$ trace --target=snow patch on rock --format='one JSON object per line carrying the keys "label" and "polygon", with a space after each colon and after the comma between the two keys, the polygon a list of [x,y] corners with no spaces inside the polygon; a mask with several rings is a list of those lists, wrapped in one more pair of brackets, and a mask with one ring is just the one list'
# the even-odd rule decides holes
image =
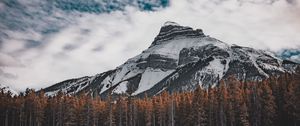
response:
{"label": "snow patch on rock", "polygon": [[147,90],[151,88],[157,83],[168,75],[174,71],[174,70],[163,71],[160,69],[147,68],[143,74],[141,80],[139,84],[138,90],[137,90],[132,94],[134,95],[138,94]]}

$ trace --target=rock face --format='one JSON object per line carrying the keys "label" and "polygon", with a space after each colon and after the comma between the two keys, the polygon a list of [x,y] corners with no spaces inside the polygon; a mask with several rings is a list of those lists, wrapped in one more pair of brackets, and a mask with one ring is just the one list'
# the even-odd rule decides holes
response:
{"label": "rock face", "polygon": [[162,28],[161,28],[159,33],[152,44],[152,46],[162,44],[164,42],[168,42],[166,41],[171,40],[175,38],[184,37],[203,37],[205,36],[201,29],[193,30],[193,29],[189,27],[185,27],[181,26],[178,24],[174,22],[166,22]]}
{"label": "rock face", "polygon": [[106,96],[110,88],[114,94],[127,94],[139,96],[144,96],[146,93],[149,97],[155,95],[165,90],[170,92],[194,90],[199,85],[205,88],[212,86],[217,86],[220,79],[225,79],[232,76],[245,81],[252,81],[265,79],[273,75],[279,75],[286,72],[293,73],[300,65],[296,63],[280,59],[276,57],[271,53],[266,51],[234,45],[230,45],[211,37],[205,35],[201,29],[194,30],[189,27],[179,25],[173,22],[167,22],[162,27],[159,33],[149,48],[144,51],[140,54],[130,59],[122,65],[113,70],[109,71],[89,77],[85,77],[67,80],[44,89],[47,95],[55,95],[58,91],[62,91],[68,94],[86,93],[95,96],[95,95]]}

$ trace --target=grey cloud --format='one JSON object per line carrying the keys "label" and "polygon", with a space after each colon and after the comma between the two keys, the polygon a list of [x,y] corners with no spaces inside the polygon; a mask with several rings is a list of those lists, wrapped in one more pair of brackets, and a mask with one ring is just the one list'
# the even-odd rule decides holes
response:
{"label": "grey cloud", "polygon": [[0,67],[19,67],[23,66],[21,62],[20,64],[20,61],[14,57],[7,54],[3,53],[0,52]]}
{"label": "grey cloud", "polygon": [[86,35],[87,35],[92,31],[89,29],[81,29],[81,34]]}
{"label": "grey cloud", "polygon": [[59,61],[63,62],[64,60],[68,60],[69,56],[64,52],[59,52],[54,54],[53,53],[52,58],[58,60],[59,63]]}
{"label": "grey cloud", "polygon": [[71,44],[67,44],[62,48],[67,51],[71,51],[79,47],[77,46],[79,45]]}
{"label": "grey cloud", "polygon": [[0,70],[0,76],[5,77],[3,78],[13,79],[17,79],[17,76],[9,73],[4,72],[1,68]]}
{"label": "grey cloud", "polygon": [[94,48],[93,47],[92,51],[99,52],[103,51],[104,47],[102,46],[98,46]]}
{"label": "grey cloud", "polygon": [[298,4],[298,1],[296,0],[286,0],[288,3],[293,4]]}
{"label": "grey cloud", "polygon": [[41,45],[42,43],[42,42],[35,40],[27,40],[25,44],[25,48],[35,48]]}

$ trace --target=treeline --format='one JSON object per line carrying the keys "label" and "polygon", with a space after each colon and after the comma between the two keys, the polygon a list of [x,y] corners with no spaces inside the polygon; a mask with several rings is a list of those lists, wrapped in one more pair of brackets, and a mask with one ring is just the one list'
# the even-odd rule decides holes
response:
{"label": "treeline", "polygon": [[214,88],[204,89],[199,88],[192,92],[176,93],[171,95],[165,92],[157,96],[140,99],[131,97],[120,97],[113,100],[102,100],[97,97],[93,98],[85,95],[74,96],[70,96],[60,93],[53,97],[46,97],[42,91],[38,94],[33,90],[28,90],[23,94],[13,97],[8,93],[0,92],[0,125],[3,126],[175,126],[269,126],[300,126],[300,76],[296,74],[286,74],[277,78],[273,77],[261,82],[242,82],[232,78],[220,82],[219,86]]}

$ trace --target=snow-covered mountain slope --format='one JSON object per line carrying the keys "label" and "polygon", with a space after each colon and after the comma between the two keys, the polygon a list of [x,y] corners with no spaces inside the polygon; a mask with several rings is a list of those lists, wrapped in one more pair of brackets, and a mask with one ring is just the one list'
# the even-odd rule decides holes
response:
{"label": "snow-covered mountain slope", "polygon": [[3,90],[5,93],[10,92],[11,94],[11,96],[15,96],[18,95],[18,92],[14,90],[7,86],[0,84],[0,88],[1,92]]}
{"label": "snow-covered mountain slope", "polygon": [[126,62],[115,69],[94,76],[78,78],[64,81],[44,89],[47,95],[53,95],[59,91],[62,91],[69,94],[77,94],[82,92],[93,95],[100,95],[104,96],[110,91],[107,89],[112,89],[113,93],[118,94],[145,95],[152,96],[158,94],[164,90],[171,92],[178,91],[186,91],[193,90],[199,85],[203,87],[216,86],[219,80],[228,78],[230,76],[234,76],[241,80],[259,80],[270,77],[272,75],[278,75],[287,72],[294,72],[299,64],[288,61],[281,60],[271,53],[266,51],[234,45],[230,45],[204,34],[201,29],[193,29],[189,27],[179,25],[173,22],[166,22],[161,28],[159,33],[149,48],[145,50],[140,54],[130,59]]}

